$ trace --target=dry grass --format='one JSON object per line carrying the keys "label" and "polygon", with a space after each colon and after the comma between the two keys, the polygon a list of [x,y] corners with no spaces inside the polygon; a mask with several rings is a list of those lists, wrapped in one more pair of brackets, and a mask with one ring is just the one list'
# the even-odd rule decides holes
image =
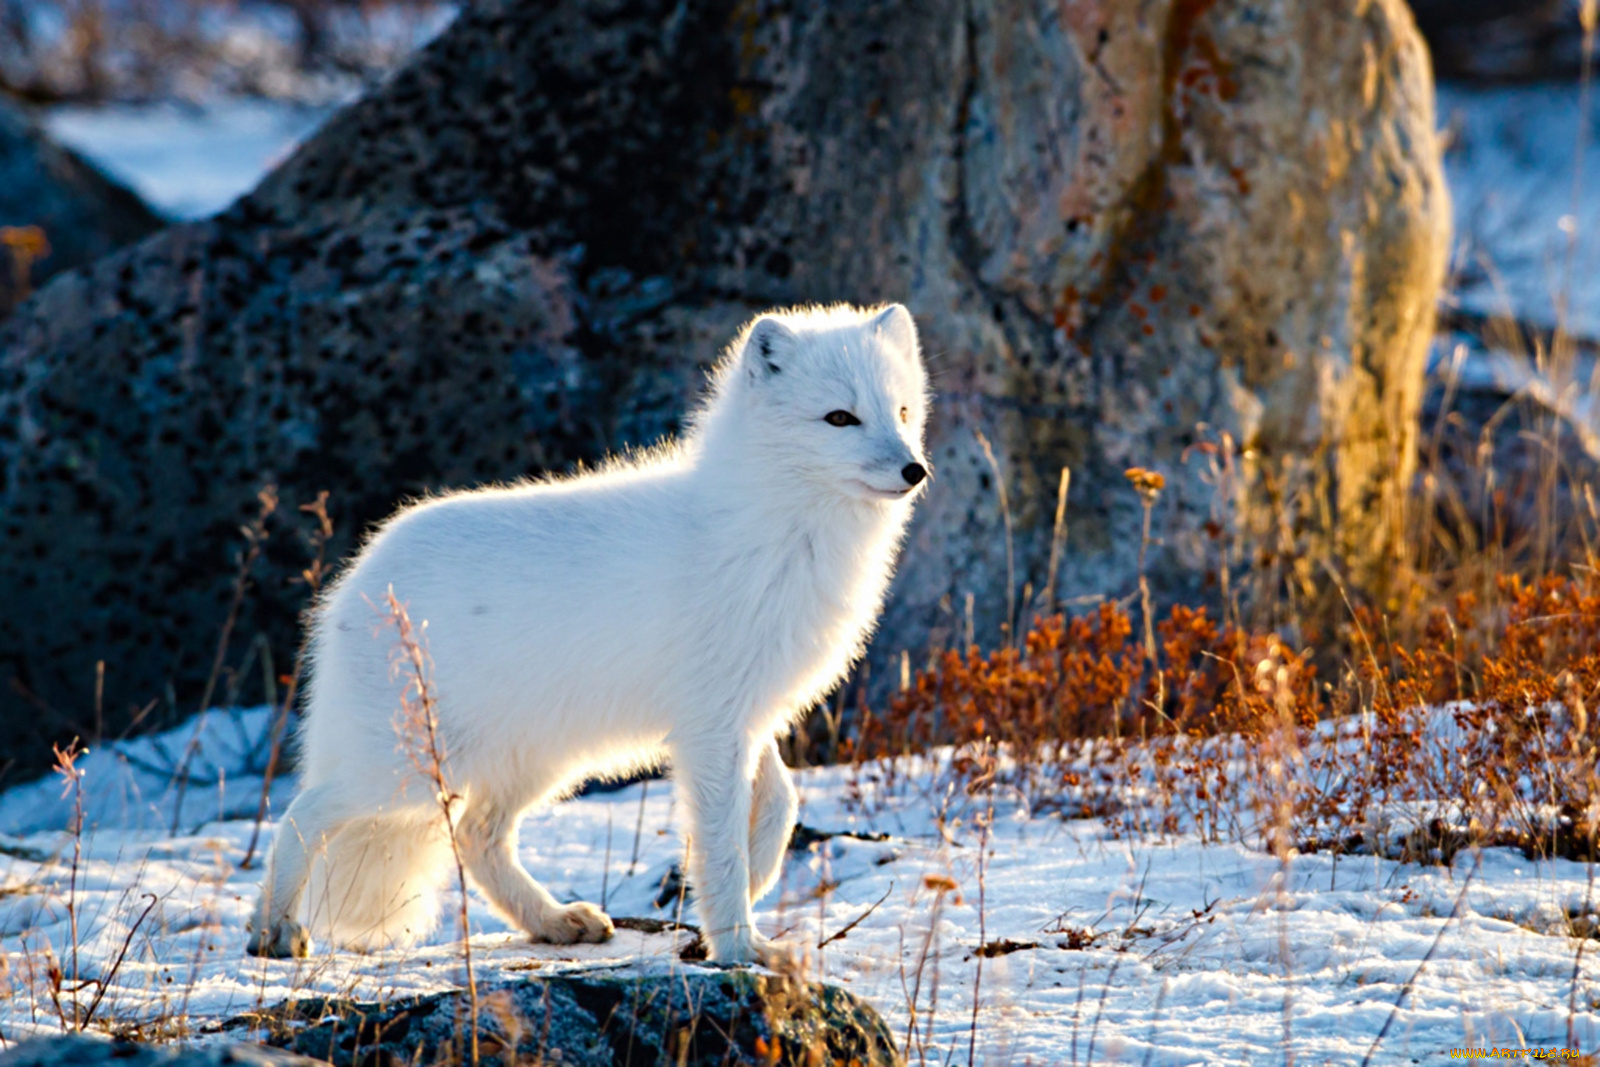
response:
{"label": "dry grass", "polygon": [[[1593,860],[1600,828],[1600,719],[1589,711],[1600,692],[1600,571],[1581,566],[1565,576],[1497,578],[1488,602],[1469,592],[1404,628],[1376,608],[1355,607],[1343,638],[1355,654],[1332,679],[1321,679],[1310,650],[1290,647],[1277,633],[1220,623],[1207,608],[1176,606],[1141,629],[1125,608],[1107,601],[1085,616],[1039,616],[1017,646],[945,652],[878,710],[861,706],[858,731],[844,746],[857,767],[857,797],[895,786],[904,757],[947,753],[950,779],[969,791],[998,789],[1021,798],[1035,811],[1104,818],[1120,834],[1195,832],[1212,841],[1239,840],[1271,849],[1368,851],[1443,863],[1468,846],[1510,845],[1530,855]],[[1404,830],[1375,823],[1375,812],[1419,812]]]}

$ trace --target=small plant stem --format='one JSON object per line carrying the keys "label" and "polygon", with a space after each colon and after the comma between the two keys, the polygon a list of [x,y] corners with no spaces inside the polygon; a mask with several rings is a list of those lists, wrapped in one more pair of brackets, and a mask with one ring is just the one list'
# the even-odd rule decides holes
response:
{"label": "small plant stem", "polygon": [[231,638],[250,583],[250,575],[262,551],[262,546],[267,538],[266,523],[278,506],[276,487],[268,484],[257,493],[259,508],[256,518],[241,530],[249,546],[241,555],[233,584],[231,601],[218,640],[210,673],[204,688],[194,729],[177,772],[178,785],[170,831],[176,835],[182,816],[182,807],[188,784],[190,764],[200,748],[205,719],[222,672]]}
{"label": "small plant stem", "polygon": [[73,1028],[78,1031],[84,1027],[79,1013],[78,991],[81,986],[79,963],[79,931],[76,892],[77,877],[81,862],[81,841],[83,822],[83,810],[81,784],[83,772],[74,764],[80,754],[75,751],[77,743],[75,738],[65,752],[57,748],[58,769],[65,779],[73,799],[73,816],[72,825],[73,857],[69,875],[69,893],[67,905],[70,929],[71,977],[73,985],[71,992],[73,1011]]}
{"label": "small plant stem", "polygon": [[1014,643],[1016,636],[1016,589],[1013,521],[1008,499],[1006,483],[989,441],[981,431],[975,431],[976,438],[984,455],[994,474],[1006,538],[1006,586],[1007,606],[1004,636],[1007,643]]}
{"label": "small plant stem", "polygon": [[105,661],[101,659],[96,661],[96,670],[94,700],[94,726],[93,743],[97,744],[103,739],[103,713],[105,670]]}
{"label": "small plant stem", "polygon": [[1094,1054],[1097,1039],[1098,1031],[1109,990],[1122,961],[1126,957],[1119,955],[1112,965],[1104,982],[1098,999],[1096,1013],[1091,1028],[1089,1042],[1086,1055],[1086,1062],[1091,1065],[1095,1063]]}
{"label": "small plant stem", "polygon": [[127,956],[134,936],[159,901],[155,893],[142,893],[150,901],[129,929],[119,950],[104,978],[96,982],[96,992],[83,1018],[82,1027],[87,1027],[93,1019],[96,1012]]}
{"label": "small plant stem", "polygon": [[1147,1048],[1143,1063],[1144,1067],[1149,1067],[1155,1048],[1155,1030],[1162,1012],[1165,998],[1169,990],[1169,979],[1163,978],[1156,1000],[1152,1014],[1150,1025],[1150,1036],[1147,1040]]}
{"label": "small plant stem", "polygon": [[649,778],[641,784],[641,791],[637,816],[635,832],[627,877],[633,878],[638,863],[644,818],[649,785]]}
{"label": "small plant stem", "polygon": [[[248,870],[258,846],[261,828],[267,813],[271,788],[279,765],[288,719],[292,711],[305,665],[306,645],[302,644],[296,655],[282,701],[274,716],[269,753],[251,836],[241,867]],[[312,537],[315,550],[313,561],[299,577],[308,587],[310,601],[314,603],[319,594],[328,570],[326,561],[328,544],[334,530],[326,508],[329,493],[323,489],[312,503],[301,505],[300,510],[311,514],[317,521]],[[267,680],[271,685],[271,673],[269,668]]]}
{"label": "small plant stem", "polygon": [[605,911],[608,901],[609,873],[613,835],[613,808],[608,804],[607,809],[607,830],[602,875],[601,909]]}
{"label": "small plant stem", "polygon": [[882,896],[859,915],[833,934],[823,938],[817,945],[818,950],[824,949],[828,945],[845,937],[852,930],[873,913],[886,901],[895,886],[892,881],[889,887]]}
{"label": "small plant stem", "polygon": [[974,978],[972,1015],[969,1033],[969,1067],[977,1064],[975,1053],[981,994],[984,956],[982,949],[987,944],[986,921],[986,864],[994,805],[994,791],[992,787],[987,791],[988,801],[987,811],[980,817],[977,865],[978,891],[978,915],[980,927],[979,945],[980,951],[975,954],[976,965]]}
{"label": "small plant stem", "polygon": [[1579,233],[1578,220],[1584,186],[1584,158],[1587,147],[1589,110],[1593,76],[1593,64],[1598,20],[1596,0],[1581,0],[1579,9],[1582,31],[1580,83],[1574,155],[1574,168],[1569,211],[1570,226],[1566,230],[1566,244],[1562,270],[1562,282],[1557,304],[1558,331],[1567,331],[1573,269]]}
{"label": "small plant stem", "polygon": [[1142,494],[1143,511],[1141,541],[1138,556],[1138,580],[1143,621],[1145,656],[1149,669],[1157,679],[1157,710],[1159,715],[1165,716],[1165,680],[1159,662],[1155,637],[1152,601],[1146,566],[1148,548],[1151,542],[1152,513],[1154,501],[1151,496]]}
{"label": "small plant stem", "polygon": [[[1578,1038],[1576,1025],[1578,992],[1584,953],[1589,938],[1580,936],[1575,954],[1569,989],[1567,1032],[1567,1047],[1578,1048]],[[1594,913],[1595,866],[1594,841],[1591,836],[1590,849],[1587,865],[1587,883],[1583,911],[1591,923],[1597,922]],[[1594,772],[1591,768],[1591,792],[1594,787]]]}
{"label": "small plant stem", "polygon": [[935,890],[935,898],[930,917],[929,927],[920,951],[909,995],[908,1029],[904,1047],[908,1053],[915,1039],[919,1052],[919,1061],[926,1062],[926,1042],[931,1035],[932,1018],[931,1013],[927,1023],[919,1032],[917,1014],[924,969],[930,954],[933,950],[946,889],[940,888]]}

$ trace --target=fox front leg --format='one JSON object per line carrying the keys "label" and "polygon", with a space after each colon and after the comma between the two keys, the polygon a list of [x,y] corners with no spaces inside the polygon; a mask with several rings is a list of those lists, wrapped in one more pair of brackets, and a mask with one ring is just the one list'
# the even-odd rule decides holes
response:
{"label": "fox front leg", "polygon": [[723,736],[674,745],[674,768],[688,812],[690,882],[694,889],[703,933],[712,960],[742,963],[774,963],[789,957],[789,946],[767,939],[756,930],[751,903],[751,822],[754,772],[748,740]]}

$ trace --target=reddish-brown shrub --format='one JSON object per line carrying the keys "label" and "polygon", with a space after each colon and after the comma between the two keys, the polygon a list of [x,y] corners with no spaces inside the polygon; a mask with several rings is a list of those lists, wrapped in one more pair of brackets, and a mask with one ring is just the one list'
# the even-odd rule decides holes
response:
{"label": "reddish-brown shrub", "polygon": [[1155,626],[1157,654],[1153,662],[1127,611],[1110,602],[1081,617],[1038,618],[1019,646],[946,652],[891,699],[881,715],[864,708],[847,750],[860,771],[871,763],[877,783],[893,782],[897,758],[948,754],[943,770],[964,789],[1005,788],[1035,810],[1104,817],[1119,833],[1195,831],[1209,838],[1247,838],[1275,848],[1376,849],[1413,858],[1448,859],[1460,842],[1513,844],[1532,854],[1586,856],[1593,851],[1600,808],[1595,766],[1600,734],[1587,709],[1600,691],[1600,582],[1587,572],[1575,578],[1501,579],[1488,609],[1471,593],[1428,613],[1411,641],[1395,637],[1382,614],[1359,608],[1350,619],[1349,647],[1361,650],[1335,684],[1321,684],[1309,656],[1268,633],[1218,623],[1204,608],[1174,607]]}

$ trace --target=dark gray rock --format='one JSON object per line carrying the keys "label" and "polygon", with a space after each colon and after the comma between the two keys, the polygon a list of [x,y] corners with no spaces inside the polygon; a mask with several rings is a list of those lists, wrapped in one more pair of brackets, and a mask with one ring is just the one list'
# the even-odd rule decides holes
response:
{"label": "dark gray rock", "polygon": [[[1060,468],[1073,468],[1070,546],[1056,593],[1123,595],[1135,583],[1142,505],[1122,474],[1136,464],[1165,474],[1149,568],[1162,594],[1195,596],[1218,566],[1219,543],[1252,560],[1252,539],[1294,534],[1360,585],[1380,581],[1399,532],[1450,212],[1438,165],[1427,56],[1402,0],[1171,0],[1145,5],[1004,0],[785,3],[484,0],[372,95],[347,109],[225,215],[171,230],[53,283],[0,330],[0,748],[38,768],[54,740],[90,718],[97,660],[104,659],[107,727],[171,687],[180,708],[198,700],[227,607],[238,534],[264,481],[281,486],[284,514],[329,488],[341,554],[406,495],[569,467],[677,430],[708,365],[742,320],[775,303],[903,300],[917,316],[937,392],[930,445],[938,476],[918,514],[874,649],[879,660],[952,639],[970,593],[980,640],[995,640],[1012,594],[1043,587]],[[240,657],[262,633],[282,670],[296,645],[304,548],[287,519],[276,524],[228,662],[258,679]],[[1228,432],[1237,475],[1219,490],[1199,448]],[[1008,523],[977,433],[987,436],[1007,483]]]}
{"label": "dark gray rock", "polygon": [[[655,1067],[659,1065],[794,1067],[886,1067],[902,1063],[886,1026],[870,1006],[836,987],[747,970],[691,968],[650,978],[589,971],[480,986],[479,1043],[484,1063],[558,1063],[568,1067]],[[465,1062],[464,1040],[469,1018],[466,994],[454,992],[373,1004],[315,999],[298,1001],[226,1024],[228,1029],[263,1035],[269,1044],[329,1060],[339,1067],[376,1067],[387,1064]]]}
{"label": "dark gray rock", "polygon": [[0,1067],[133,1067],[303,1067],[321,1062],[290,1052],[248,1044],[209,1045],[201,1048],[180,1048],[158,1047],[123,1041],[113,1041],[78,1035],[27,1040],[0,1055]]}
{"label": "dark gray rock", "polygon": [[38,227],[48,242],[49,254],[33,260],[20,288],[17,283],[15,253],[0,244],[0,319],[7,315],[22,298],[55,273],[85,264],[158,230],[163,223],[136,194],[111,179],[71,150],[55,143],[20,110],[0,98],[0,228]]}
{"label": "dark gray rock", "polygon": [[1583,31],[1580,18],[1581,0],[1410,0],[1419,28],[1430,45],[1436,73],[1441,77],[1488,82],[1518,82],[1574,79],[1581,72]]}

